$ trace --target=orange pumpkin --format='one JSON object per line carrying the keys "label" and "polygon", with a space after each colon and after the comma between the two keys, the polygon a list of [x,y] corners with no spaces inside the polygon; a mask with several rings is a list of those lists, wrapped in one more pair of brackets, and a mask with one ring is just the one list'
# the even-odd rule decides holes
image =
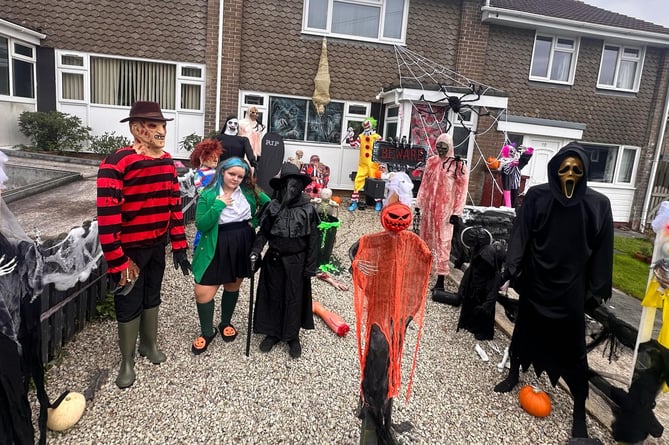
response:
{"label": "orange pumpkin", "polygon": [[499,159],[492,157],[488,157],[486,160],[486,162],[489,168],[493,170],[498,170],[500,166],[500,162]]}
{"label": "orange pumpkin", "polygon": [[519,390],[518,397],[521,407],[528,413],[537,417],[547,417],[551,412],[552,406],[550,398],[546,392],[534,386],[526,385]]}
{"label": "orange pumpkin", "polygon": [[337,196],[332,195],[331,200],[336,202],[337,204],[341,204],[341,197]]}

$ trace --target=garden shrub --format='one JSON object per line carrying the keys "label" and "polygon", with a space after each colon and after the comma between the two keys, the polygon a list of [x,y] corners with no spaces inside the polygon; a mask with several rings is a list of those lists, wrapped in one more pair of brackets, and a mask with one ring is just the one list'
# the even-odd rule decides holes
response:
{"label": "garden shrub", "polygon": [[91,128],[83,125],[81,119],[76,116],[72,116],[58,111],[40,112],[35,112],[23,111],[19,117],[19,130],[32,141],[32,146],[28,148],[33,150],[54,151],[61,153],[65,151],[79,151],[85,143],[89,141]]}
{"label": "garden shrub", "polygon": [[118,149],[132,144],[131,140],[124,136],[116,134],[114,130],[111,133],[107,132],[100,136],[92,136],[90,139],[91,143],[90,150],[96,153],[104,155],[108,155],[114,152]]}

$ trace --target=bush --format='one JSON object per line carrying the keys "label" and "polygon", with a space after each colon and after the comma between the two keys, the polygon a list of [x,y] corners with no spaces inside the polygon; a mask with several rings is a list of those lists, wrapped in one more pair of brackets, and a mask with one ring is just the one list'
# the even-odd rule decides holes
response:
{"label": "bush", "polygon": [[191,133],[190,135],[184,137],[179,143],[179,148],[187,151],[192,152],[194,148],[203,138],[199,135],[195,133]]}
{"label": "bush", "polygon": [[93,152],[104,155],[108,155],[114,152],[119,148],[131,145],[131,140],[121,135],[117,135],[113,130],[111,133],[107,132],[100,136],[93,136],[90,138],[91,144],[90,148]]}
{"label": "bush", "polygon": [[19,117],[19,129],[26,136],[31,139],[33,145],[29,148],[34,150],[53,151],[61,153],[68,150],[73,151],[77,151],[81,150],[83,144],[89,141],[91,128],[83,125],[81,119],[76,116],[71,116],[61,112],[56,111],[44,112],[35,112],[23,111]]}

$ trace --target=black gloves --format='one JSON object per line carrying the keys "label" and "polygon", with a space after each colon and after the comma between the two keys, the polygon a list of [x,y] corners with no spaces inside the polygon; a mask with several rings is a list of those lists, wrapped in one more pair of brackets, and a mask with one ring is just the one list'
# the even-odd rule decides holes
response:
{"label": "black gloves", "polygon": [[258,252],[252,251],[249,256],[250,265],[251,267],[252,273],[255,273],[260,267],[260,255]]}
{"label": "black gloves", "polygon": [[173,257],[175,270],[178,270],[180,267],[184,275],[187,276],[191,270],[191,265],[189,261],[188,261],[186,249],[182,249],[180,250],[173,251]]}

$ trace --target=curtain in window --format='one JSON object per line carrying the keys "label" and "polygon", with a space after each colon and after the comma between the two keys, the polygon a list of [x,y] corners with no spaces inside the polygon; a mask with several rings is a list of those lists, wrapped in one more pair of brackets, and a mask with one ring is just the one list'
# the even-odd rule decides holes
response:
{"label": "curtain in window", "polygon": [[569,76],[571,64],[572,57],[570,53],[560,52],[555,52],[551,72],[551,80],[563,81],[565,82],[569,80]]}
{"label": "curtain in window", "polygon": [[201,85],[185,84],[181,84],[181,109],[194,110],[200,110],[201,107],[200,100]]}
{"label": "curtain in window", "polygon": [[619,183],[632,183],[632,173],[634,165],[634,161],[636,156],[636,150],[632,149],[623,149],[623,151],[620,163],[620,167],[618,176],[617,181]]}
{"label": "curtain in window", "polygon": [[90,57],[91,69],[90,79],[91,97],[91,103],[113,105],[120,105],[117,101],[119,90],[120,69],[121,61],[114,59]]}
{"label": "curtain in window", "polygon": [[634,81],[637,65],[637,63],[633,61],[621,61],[618,76],[617,83],[616,87],[624,89],[633,89],[634,85]]}
{"label": "curtain in window", "polygon": [[75,73],[71,73],[64,72],[62,75],[62,98],[68,100],[84,100],[84,78],[83,74]]}
{"label": "curtain in window", "polygon": [[376,38],[380,37],[379,36],[380,8],[372,6],[358,5],[334,1],[333,7],[332,32],[340,34],[351,35],[363,37]]}
{"label": "curtain in window", "polygon": [[5,95],[10,95],[9,72],[9,67],[8,44],[8,39],[0,36],[0,94]]}

